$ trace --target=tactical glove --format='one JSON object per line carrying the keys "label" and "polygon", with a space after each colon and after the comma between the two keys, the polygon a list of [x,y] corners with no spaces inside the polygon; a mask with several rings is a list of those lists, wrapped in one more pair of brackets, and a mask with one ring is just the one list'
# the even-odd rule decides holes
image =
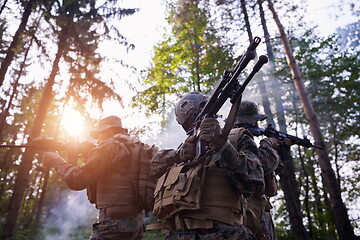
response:
{"label": "tactical glove", "polygon": [[179,150],[180,161],[182,162],[194,159],[196,154],[196,145],[195,136],[189,136],[184,142],[181,146]]}
{"label": "tactical glove", "polygon": [[217,149],[221,148],[220,143],[221,128],[217,119],[213,118],[204,118],[201,123],[200,126],[200,133],[199,137],[200,141],[207,142],[212,149]]}
{"label": "tactical glove", "polygon": [[293,144],[291,140],[292,139],[286,138],[285,137],[282,141],[282,143],[286,146],[291,147]]}
{"label": "tactical glove", "polygon": [[260,141],[260,145],[264,147],[268,147],[272,148],[276,150],[279,150],[279,147],[281,143],[281,141],[275,138],[265,138]]}
{"label": "tactical glove", "polygon": [[50,168],[52,167],[57,168],[55,167],[64,162],[64,161],[61,157],[57,152],[56,152],[44,152],[43,156],[43,160],[42,162],[43,166]]}

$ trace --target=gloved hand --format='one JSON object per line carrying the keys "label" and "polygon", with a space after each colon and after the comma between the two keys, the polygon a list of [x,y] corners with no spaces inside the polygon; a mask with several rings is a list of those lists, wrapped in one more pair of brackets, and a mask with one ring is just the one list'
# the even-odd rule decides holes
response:
{"label": "gloved hand", "polygon": [[286,138],[285,137],[282,141],[282,145],[283,144],[288,147],[291,147],[293,144],[291,140],[292,139]]}
{"label": "gloved hand", "polygon": [[189,136],[184,142],[181,146],[179,151],[180,161],[182,162],[194,159],[196,154],[196,141],[195,136]]}
{"label": "gloved hand", "polygon": [[260,141],[260,145],[266,147],[270,147],[276,150],[279,150],[280,143],[281,145],[282,143],[283,142],[275,138],[265,138]]}
{"label": "gloved hand", "polygon": [[207,142],[212,149],[217,149],[221,147],[220,145],[219,147],[220,142],[221,128],[217,119],[213,118],[204,118],[200,124],[200,133],[199,137],[200,141]]}
{"label": "gloved hand", "polygon": [[42,165],[49,168],[54,167],[65,161],[61,158],[61,156],[56,152],[44,152],[43,156]]}

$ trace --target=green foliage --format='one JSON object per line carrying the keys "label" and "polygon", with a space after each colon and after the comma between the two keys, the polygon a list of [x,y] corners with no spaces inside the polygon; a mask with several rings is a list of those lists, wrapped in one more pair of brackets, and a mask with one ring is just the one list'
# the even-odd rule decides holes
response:
{"label": "green foliage", "polygon": [[37,237],[39,230],[39,229],[34,227],[33,228],[29,228],[22,230],[17,231],[14,235],[13,238],[13,240],[35,240],[40,239]]}
{"label": "green foliage", "polygon": [[343,133],[348,125],[353,130],[352,133],[346,132],[347,137],[358,136],[359,118],[357,118],[360,107],[357,103],[357,99],[360,93],[359,68],[360,68],[359,57],[359,53],[348,50],[340,51],[341,47],[339,44],[338,37],[334,35],[324,39],[317,37],[315,39],[313,31],[307,31],[301,40],[293,41],[294,45],[299,49],[296,53],[297,59],[302,67],[301,71],[309,85],[309,90],[313,100],[316,112],[319,114],[322,124],[333,122],[344,122],[347,124],[339,126],[342,129],[336,129],[339,133]]}
{"label": "green foliage", "polygon": [[160,231],[153,230],[151,231],[146,231],[144,234],[144,235],[142,239],[147,240],[160,240],[164,239],[164,234]]}
{"label": "green foliage", "polygon": [[[358,181],[357,174],[349,174],[349,169],[356,173],[357,170],[353,162],[359,154],[359,115],[360,107],[358,103],[358,99],[360,86],[359,77],[359,52],[344,48],[340,45],[339,36],[335,34],[325,38],[317,36],[312,28],[304,33],[301,37],[293,37],[291,42],[298,63],[306,85],[312,100],[314,108],[320,121],[321,127],[329,152],[330,157],[333,161],[340,186],[342,190],[350,189],[352,185],[355,190],[343,194],[346,204],[350,206],[354,200],[356,202],[359,196],[356,185]],[[311,225],[307,227],[312,230],[312,236],[321,239],[336,239],[336,233],[334,217],[331,213],[327,190],[318,184],[321,178],[319,167],[313,159],[313,152],[307,150],[304,156],[305,160],[305,170],[311,179],[310,188],[305,191],[301,191],[302,196],[308,195],[307,203],[303,202],[303,205],[308,204],[310,213]],[[288,112],[293,114],[297,111],[290,111]],[[299,161],[299,158],[294,158],[294,161]]]}
{"label": "green foliage", "polygon": [[[14,84],[14,89],[10,86],[5,97],[1,97],[1,106],[10,106],[10,111],[5,113],[2,108],[1,122],[4,126],[0,131],[0,142],[24,143],[34,125],[35,116],[39,116],[41,111],[47,114],[42,135],[49,137],[62,137],[59,133],[59,119],[61,106],[68,103],[69,99],[73,100],[77,108],[84,113],[87,105],[96,103],[100,109],[104,100],[111,99],[121,101],[120,95],[114,91],[113,83],[99,79],[100,67],[105,57],[98,52],[100,42],[110,39],[116,40],[129,49],[134,47],[120,33],[113,24],[113,18],[121,18],[135,13],[137,9],[122,9],[116,1],[109,1],[99,4],[94,1],[49,1],[37,2],[26,28],[30,30],[21,33],[22,44],[12,64],[15,68],[7,72],[10,84]],[[43,188],[46,175],[38,159],[25,163],[21,157],[21,149],[11,150],[2,150],[0,154],[3,158],[0,162],[0,179],[6,183],[0,185],[0,203],[1,213],[6,212],[6,208],[13,193],[15,179],[16,175],[23,176],[20,171],[19,164],[29,164],[30,177],[19,182],[27,186],[25,192],[18,191],[17,197],[24,194],[24,198],[14,201],[19,210],[15,239],[36,239],[37,223],[37,212],[42,192],[48,190]],[[35,76],[37,81],[29,83],[27,68],[32,65],[28,62],[35,58],[44,70],[43,74],[50,73],[45,90],[40,79],[42,75]],[[11,15],[1,14],[0,36],[11,35],[7,30],[7,21],[16,19],[5,19]],[[49,105],[53,97],[56,101],[49,109],[39,108],[39,100],[43,97]],[[4,54],[3,45],[8,44],[4,38],[0,43],[2,58]],[[13,92],[15,97],[9,103],[9,96]],[[13,8],[17,8],[16,3],[12,2]],[[19,81],[28,83],[17,85]],[[5,214],[1,214],[1,222]],[[0,88],[1,93],[6,92]],[[73,238],[78,239],[80,235]]]}
{"label": "green foliage", "polygon": [[[21,80],[28,76],[26,70],[34,60],[40,61],[47,70],[54,57],[54,43],[61,32],[67,40],[55,87],[56,101],[48,112],[48,116],[44,126],[43,136],[57,136],[60,108],[69,101],[73,99],[78,110],[85,112],[87,104],[96,102],[99,107],[105,99],[121,100],[121,96],[113,91],[113,82],[106,82],[98,77],[105,57],[98,50],[100,41],[114,40],[130,49],[134,47],[113,24],[114,20],[136,13],[137,9],[121,9],[116,1],[108,1],[99,7],[95,1],[44,1],[36,6],[37,15],[45,18],[33,19],[23,36],[23,41],[39,52],[24,60],[19,56],[26,57],[25,48],[19,52],[13,70],[8,74],[11,81],[21,75]],[[317,112],[333,164],[336,168],[345,201],[350,210],[358,210],[356,203],[360,197],[359,180],[359,166],[357,162],[360,158],[359,143],[360,121],[359,114],[360,108],[358,99],[360,94],[359,77],[359,21],[341,30],[342,36],[334,35],[325,38],[317,36],[313,29],[306,30],[302,37],[298,35],[298,29],[290,34],[295,55]],[[233,62],[232,51],[233,39],[226,44],[223,39],[232,37],[231,34],[219,37],[218,31],[210,21],[210,14],[203,1],[173,1],[168,6],[168,22],[173,29],[155,48],[151,66],[142,82],[144,88],[132,99],[135,106],[146,106],[148,114],[161,114],[165,122],[177,98],[190,91],[211,92],[224,70],[230,68]],[[307,201],[311,223],[304,213],[304,220],[307,230],[311,230],[313,239],[334,239],[336,235],[334,220],[329,207],[328,193],[321,183],[321,173],[312,150],[301,149],[293,153],[296,175],[299,179],[302,207],[305,213],[305,201]],[[44,85],[39,78],[29,84],[19,84],[1,138],[6,142],[23,141],[29,134]],[[285,85],[279,86],[287,90],[283,97],[288,121],[297,125],[291,129],[307,134],[307,121],[304,116],[299,100],[294,90],[291,77],[278,38],[274,37],[275,55],[275,76]],[[31,169],[31,180],[25,196],[27,202],[21,206],[20,217],[15,239],[38,239],[38,229],[34,222],[34,214],[42,188],[43,174],[40,163],[36,160]],[[0,212],[5,213],[10,199],[22,153],[20,149],[0,151]],[[275,216],[277,221],[276,228],[278,239],[294,239],[283,199],[279,198],[275,202],[280,206]],[[52,176],[50,179],[45,208],[51,206],[63,190],[67,188],[57,177]],[[0,20],[0,38],[1,60],[10,41],[9,22],[4,11]],[[73,234],[74,238],[88,238],[92,229],[88,226]],[[162,239],[162,232],[151,231],[144,233],[144,239]],[[0,106],[6,105],[10,91],[1,89]],[[0,231],[5,224],[5,214],[0,215]],[[20,71],[20,62],[25,62],[25,71]],[[359,221],[354,218],[353,225],[359,229]],[[279,93],[278,88],[273,88],[274,95]],[[309,182],[304,181],[306,171]],[[32,38],[37,45],[30,45]],[[244,29],[238,28],[242,34]],[[300,167],[303,160],[304,168]],[[230,21],[240,21],[235,18]],[[305,29],[303,24],[298,26]]]}
{"label": "green foliage", "polygon": [[145,89],[137,94],[133,99],[134,106],[146,105],[147,114],[162,114],[168,112],[174,101],[181,96],[191,91],[210,92],[216,83],[220,78],[224,70],[230,67],[233,61],[230,49],[223,46],[220,39],[216,35],[216,31],[210,26],[208,21],[209,15],[207,9],[201,7],[200,1],[180,1],[175,4],[169,4],[168,7],[169,12],[168,21],[172,28],[171,34],[154,48],[154,56],[152,60],[153,66],[148,69],[148,73],[143,82]]}

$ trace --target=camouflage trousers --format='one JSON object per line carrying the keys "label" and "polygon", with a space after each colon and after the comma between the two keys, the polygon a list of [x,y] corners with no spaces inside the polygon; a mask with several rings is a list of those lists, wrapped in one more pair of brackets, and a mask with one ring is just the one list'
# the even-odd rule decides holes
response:
{"label": "camouflage trousers", "polygon": [[142,239],[144,228],[142,213],[132,217],[124,217],[115,219],[111,219],[106,217],[102,217],[100,211],[99,222],[94,224],[93,225],[93,231],[90,240],[138,240]]}
{"label": "camouflage trousers", "polygon": [[225,240],[223,239],[230,240],[257,240],[254,234],[247,228],[243,225],[237,224],[233,226],[220,227],[216,227],[211,229],[202,229],[186,230],[168,231],[165,235],[165,239],[172,240]]}
{"label": "camouflage trousers", "polygon": [[264,211],[261,218],[261,225],[264,233],[268,240],[276,240],[275,228],[274,225],[270,212]]}

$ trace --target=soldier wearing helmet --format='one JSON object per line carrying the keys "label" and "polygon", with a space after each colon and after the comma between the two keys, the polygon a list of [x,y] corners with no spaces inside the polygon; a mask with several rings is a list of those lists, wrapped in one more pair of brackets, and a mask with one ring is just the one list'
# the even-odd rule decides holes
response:
{"label": "soldier wearing helmet", "polygon": [[[149,146],[139,141],[127,134],[127,130],[122,127],[121,119],[115,116],[110,116],[101,120],[96,128],[90,131],[90,136],[99,141],[97,146],[90,151],[86,164],[78,167],[67,163],[57,152],[44,152],[43,166],[53,167],[61,177],[72,190],[81,190],[86,189],[90,203],[94,203],[99,211],[99,222],[93,225],[93,232],[90,239],[126,239],[130,240],[142,238],[144,226],[143,223],[142,212],[148,208],[144,199],[148,197],[144,195],[147,190],[142,184],[149,185],[154,184],[148,176],[150,160],[157,150],[155,146]],[[148,159],[148,164],[146,170],[146,159]]]}
{"label": "soldier wearing helmet", "polygon": [[[198,139],[207,143],[210,149],[205,156],[199,159],[195,159],[196,147],[196,136],[190,136],[176,149],[165,149],[158,152],[151,161],[151,171],[158,179],[155,191],[154,215],[164,223],[147,226],[151,228],[160,228],[168,230],[165,239],[257,239],[249,229],[244,226],[246,202],[245,197],[262,191],[264,185],[262,177],[255,177],[250,174],[251,170],[259,171],[262,176],[260,162],[256,155],[249,152],[238,151],[227,141],[222,147],[218,144],[221,133],[221,129],[217,120],[213,118],[204,118],[200,123]],[[182,97],[176,105],[175,110],[176,119],[186,132],[190,133],[197,115],[203,108],[207,100],[206,95],[198,92],[191,92]],[[248,169],[248,162],[252,162],[256,169]]]}
{"label": "soldier wearing helmet", "polygon": [[[264,174],[264,178],[265,186],[264,193],[257,193],[248,198],[248,206],[246,226],[254,232],[259,239],[265,239],[272,240],[276,239],[273,222],[270,213],[271,206],[269,198],[277,194],[277,184],[275,176],[275,172],[281,171],[282,166],[278,152],[279,147],[282,142],[274,138],[265,138],[260,141],[260,145],[257,150],[253,151],[259,156]],[[233,145],[239,144],[243,140],[244,136],[241,134],[245,131],[247,125],[255,126],[258,127],[258,122],[265,120],[267,116],[260,113],[257,104],[251,101],[242,101],[239,107],[233,128],[229,135],[229,138]],[[291,145],[291,141],[289,139],[285,139],[285,144]],[[249,131],[247,135],[253,137]]]}
{"label": "soldier wearing helmet", "polygon": [[175,108],[175,114],[177,122],[181,125],[186,132],[187,132],[194,126],[192,126],[196,117],[200,112],[205,105],[208,99],[207,95],[204,94],[200,92],[190,92],[180,99]]}

